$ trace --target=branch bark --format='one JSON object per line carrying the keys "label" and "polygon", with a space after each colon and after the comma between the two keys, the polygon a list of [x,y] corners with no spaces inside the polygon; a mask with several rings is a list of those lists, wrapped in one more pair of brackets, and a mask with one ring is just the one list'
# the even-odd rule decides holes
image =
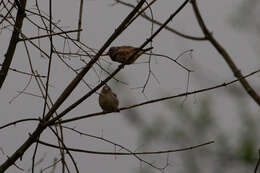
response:
{"label": "branch bark", "polygon": [[[108,46],[126,29],[125,27],[128,23],[134,16],[142,6],[145,2],[145,0],[141,0],[136,7],[124,20],[105,43],[96,55],[74,79],[67,87],[60,96],[57,100],[44,118],[39,124],[35,130],[23,144],[0,166],[0,173],[4,172],[5,171],[18,160],[31,145],[36,142],[41,133],[45,130],[47,126],[45,125],[48,120],[50,119],[53,114],[67,98],[75,88],[84,76],[91,68],[99,58]],[[21,2],[26,2],[26,0],[21,0]],[[18,40],[18,36],[16,39],[16,44]]]}
{"label": "branch bark", "polygon": [[197,2],[196,0],[191,0],[192,7],[200,27],[201,27],[201,29],[207,39],[215,48],[222,56],[232,71],[235,77],[239,80],[241,84],[252,99],[260,106],[260,97],[256,92],[251,86],[245,78],[243,78],[243,76],[241,72],[233,61],[231,57],[228,53],[214,37],[208,29],[206,25],[203,20],[198,7]]}
{"label": "branch bark", "polygon": [[18,8],[18,13],[17,11],[16,19],[13,31],[9,45],[7,52],[5,55],[5,59],[3,63],[3,65],[0,71],[0,88],[2,88],[4,82],[7,76],[8,71],[10,66],[13,59],[16,48],[16,46],[19,40],[19,35],[21,31],[23,23],[23,22],[25,15],[26,0],[21,0],[20,3],[20,7],[22,8]]}

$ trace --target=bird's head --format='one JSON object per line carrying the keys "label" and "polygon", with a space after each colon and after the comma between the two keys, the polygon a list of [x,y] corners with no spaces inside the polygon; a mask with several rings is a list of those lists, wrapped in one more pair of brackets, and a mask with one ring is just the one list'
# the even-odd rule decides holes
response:
{"label": "bird's head", "polygon": [[108,54],[113,61],[114,59],[116,54],[119,48],[120,47],[111,47],[108,52]]}
{"label": "bird's head", "polygon": [[105,85],[102,90],[101,93],[104,94],[111,92],[111,88],[109,86]]}

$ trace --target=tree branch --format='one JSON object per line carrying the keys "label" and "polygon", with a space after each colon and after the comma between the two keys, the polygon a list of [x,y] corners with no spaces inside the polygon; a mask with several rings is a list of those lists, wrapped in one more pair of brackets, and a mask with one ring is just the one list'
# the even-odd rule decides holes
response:
{"label": "tree branch", "polygon": [[24,18],[26,14],[25,13],[26,2],[28,1],[24,0],[21,0],[20,3],[21,8],[19,8],[17,13],[16,18],[15,24],[13,28],[13,32],[11,38],[7,52],[5,55],[5,59],[3,63],[3,65],[0,71],[0,88],[2,88],[4,82],[7,76],[8,71],[11,64],[12,60],[13,59],[16,48],[16,46],[19,40],[19,35],[21,31],[23,23]]}
{"label": "tree branch", "polygon": [[201,29],[207,39],[215,48],[222,56],[232,71],[234,75],[240,82],[246,91],[256,103],[260,106],[260,97],[256,92],[250,85],[246,79],[241,76],[243,76],[242,74],[228,53],[213,36],[209,31],[203,20],[197,5],[197,1],[196,0],[192,0],[190,1],[192,5],[192,6],[198,22]]}
{"label": "tree branch", "polygon": [[[173,33],[174,33],[179,36],[187,39],[199,41],[203,41],[208,40],[204,37],[198,37],[192,36],[185,34],[182,33],[168,26],[165,26],[164,28],[169,31]],[[160,26],[164,24],[159,21],[154,19],[153,19],[144,13],[142,13],[141,16],[145,19],[151,22]],[[126,6],[132,8],[134,8],[134,5],[120,0],[114,0],[118,3]]]}
{"label": "tree branch", "polygon": [[[229,82],[216,85],[212,87],[200,89],[201,90],[196,90],[191,92],[187,92],[171,96],[155,99],[144,102],[129,106],[126,106],[119,109],[120,111],[125,110],[131,109],[137,107],[143,106],[144,105],[158,102],[171,99],[180,97],[184,97],[198,93],[204,92],[212,90],[219,88],[225,87],[239,81],[239,79],[235,79],[235,80]],[[111,112],[97,112],[99,113],[87,114],[89,115],[76,116],[75,118],[67,119],[61,121],[56,123],[53,119],[48,122],[48,125],[52,125],[60,123],[62,124],[78,120],[87,118],[94,117],[110,113],[113,113]],[[260,68],[259,70],[253,72],[243,77],[244,78],[246,78],[260,72]]]}
{"label": "tree branch", "polygon": [[[44,131],[47,126],[43,124],[50,119],[53,114],[60,106],[71,93],[81,80],[84,76],[91,68],[94,64],[99,58],[108,46],[124,31],[125,27],[128,23],[134,16],[142,6],[144,4],[145,0],[141,0],[136,7],[124,20],[105,43],[96,55],[86,66],[74,79],[67,87],[60,96],[49,111],[42,121],[35,130],[23,144],[0,166],[0,172],[4,172],[6,170],[12,165],[14,164],[17,159],[21,157],[28,148],[35,142],[36,142],[41,133]],[[21,2],[26,2],[26,0],[21,0]],[[16,38],[16,43],[18,40],[18,38]]]}
{"label": "tree branch", "polygon": [[[75,152],[86,153],[90,154],[105,155],[145,155],[162,154],[176,152],[178,152],[190,150],[197,148],[214,143],[214,141],[208,141],[210,142],[203,143],[198,145],[186,147],[184,148],[168,150],[155,151],[147,152],[109,152],[95,151],[87,150],[76,148],[68,148],[70,147],[62,148],[63,149],[64,149]],[[48,143],[38,140],[38,141],[40,144],[54,148],[60,149],[61,147]]]}

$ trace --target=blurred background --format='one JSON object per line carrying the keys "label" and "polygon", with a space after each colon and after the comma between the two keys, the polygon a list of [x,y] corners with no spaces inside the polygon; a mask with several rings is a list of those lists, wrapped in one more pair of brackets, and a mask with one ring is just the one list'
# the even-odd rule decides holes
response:
{"label": "blurred background", "polygon": [[[159,167],[165,167],[165,172],[193,173],[220,172],[238,173],[253,172],[258,158],[259,142],[259,107],[247,94],[238,82],[229,86],[189,96],[146,105],[128,110],[68,123],[64,125],[92,135],[101,136],[130,149],[137,152],[166,150],[186,147],[214,140],[214,144],[188,151],[166,154],[141,156],[141,158]],[[221,84],[236,79],[223,59],[209,42],[186,39],[164,29],[153,41],[153,53],[164,54],[174,59],[183,52],[187,50],[193,49],[192,54],[182,56],[178,61],[193,71],[188,79],[188,72],[173,62],[161,57],[152,56],[150,69],[153,73],[144,89],[149,72],[148,56],[144,55],[133,65],[127,66],[115,77],[121,81],[110,80],[108,84],[118,96],[120,103],[120,107],[136,104],[145,101],[178,94],[186,92],[188,83],[188,92]],[[198,5],[206,24],[215,37],[229,53],[244,75],[259,69],[260,65],[259,47],[260,29],[259,13],[260,3],[256,0],[198,0]],[[41,116],[44,102],[42,98],[36,96],[40,94],[35,82],[31,77],[10,71],[4,85],[1,90],[0,103],[1,125],[20,119],[29,118],[37,118]],[[84,3],[81,42],[94,49],[98,50],[130,11],[129,7],[111,0],[86,0]],[[131,156],[108,156],[73,153],[80,171],[85,172],[159,172]],[[19,147],[36,127],[37,122],[26,122],[0,130],[1,163]],[[53,2],[53,19],[64,30],[71,30],[77,28],[79,5],[81,1],[58,0]],[[113,42],[112,46],[124,45],[139,46],[151,35],[152,23],[140,16],[135,22]],[[75,72],[65,65],[62,60],[54,56],[51,72],[50,85],[50,95],[54,101],[75,76]],[[124,151],[111,144],[89,137],[82,136],[68,129],[64,129],[64,140],[68,147],[99,151]],[[203,36],[195,18],[191,5],[187,5],[172,21],[168,26],[189,35],[199,37]],[[163,23],[181,4],[182,0],[166,0],[156,2],[152,7],[154,19]],[[59,151],[40,145],[38,151],[36,159],[37,163],[35,172],[39,172],[53,163],[54,159],[60,159]],[[95,94],[68,114],[64,119],[101,111],[98,102],[98,94]],[[48,59],[30,44],[30,51],[34,69],[43,75],[47,75]],[[23,43],[19,43],[11,67],[24,71],[30,71],[28,59]],[[2,64],[10,38],[12,27],[1,24],[0,55]],[[92,87],[108,76],[103,70],[97,66],[85,76],[84,80]],[[81,53],[77,47],[60,37],[54,37],[54,45],[58,51]],[[60,108],[59,113],[89,90],[83,81]],[[83,56],[65,56],[61,58],[75,69],[81,69],[90,58]],[[31,147],[17,163],[26,172],[30,172],[34,147]],[[29,37],[45,33],[32,27],[29,21],[25,19],[22,31]],[[108,71],[112,72],[118,65],[105,56],[98,63]],[[54,144],[58,143],[55,136],[47,129],[41,136],[41,140]],[[259,73],[247,79],[256,91],[260,91]],[[43,14],[48,14],[48,1],[39,1],[39,6]],[[48,38],[41,40],[40,47],[48,52],[50,46]],[[32,11],[36,9],[34,1],[28,1],[27,8]],[[43,172],[59,172],[61,166],[57,165],[55,170],[47,169]],[[39,17],[26,15],[36,22],[41,23]],[[6,172],[20,172],[14,165]],[[137,1],[125,1],[134,5]],[[77,34],[69,34],[75,39]],[[73,173],[74,168],[71,163],[70,167]],[[160,26],[154,25],[154,31]],[[151,16],[150,11],[145,14]],[[23,90],[28,83],[27,89]],[[19,95],[22,90],[23,94]]]}

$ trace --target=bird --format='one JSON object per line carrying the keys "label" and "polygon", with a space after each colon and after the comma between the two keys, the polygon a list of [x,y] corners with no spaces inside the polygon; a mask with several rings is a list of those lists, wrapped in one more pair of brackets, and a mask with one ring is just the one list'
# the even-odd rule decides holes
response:
{"label": "bird", "polygon": [[[107,53],[111,59],[113,61],[124,64],[128,65],[133,63],[144,53],[152,49],[153,49],[153,47],[145,48],[147,49],[142,49],[140,50],[139,48],[130,46],[119,46],[115,47],[111,47]],[[135,56],[131,58],[131,56],[137,51],[136,55]]]}
{"label": "bird", "polygon": [[112,92],[111,88],[109,86],[105,85],[102,90],[99,96],[99,104],[103,111],[114,112],[119,112],[118,105],[119,107],[119,101],[116,94]]}

